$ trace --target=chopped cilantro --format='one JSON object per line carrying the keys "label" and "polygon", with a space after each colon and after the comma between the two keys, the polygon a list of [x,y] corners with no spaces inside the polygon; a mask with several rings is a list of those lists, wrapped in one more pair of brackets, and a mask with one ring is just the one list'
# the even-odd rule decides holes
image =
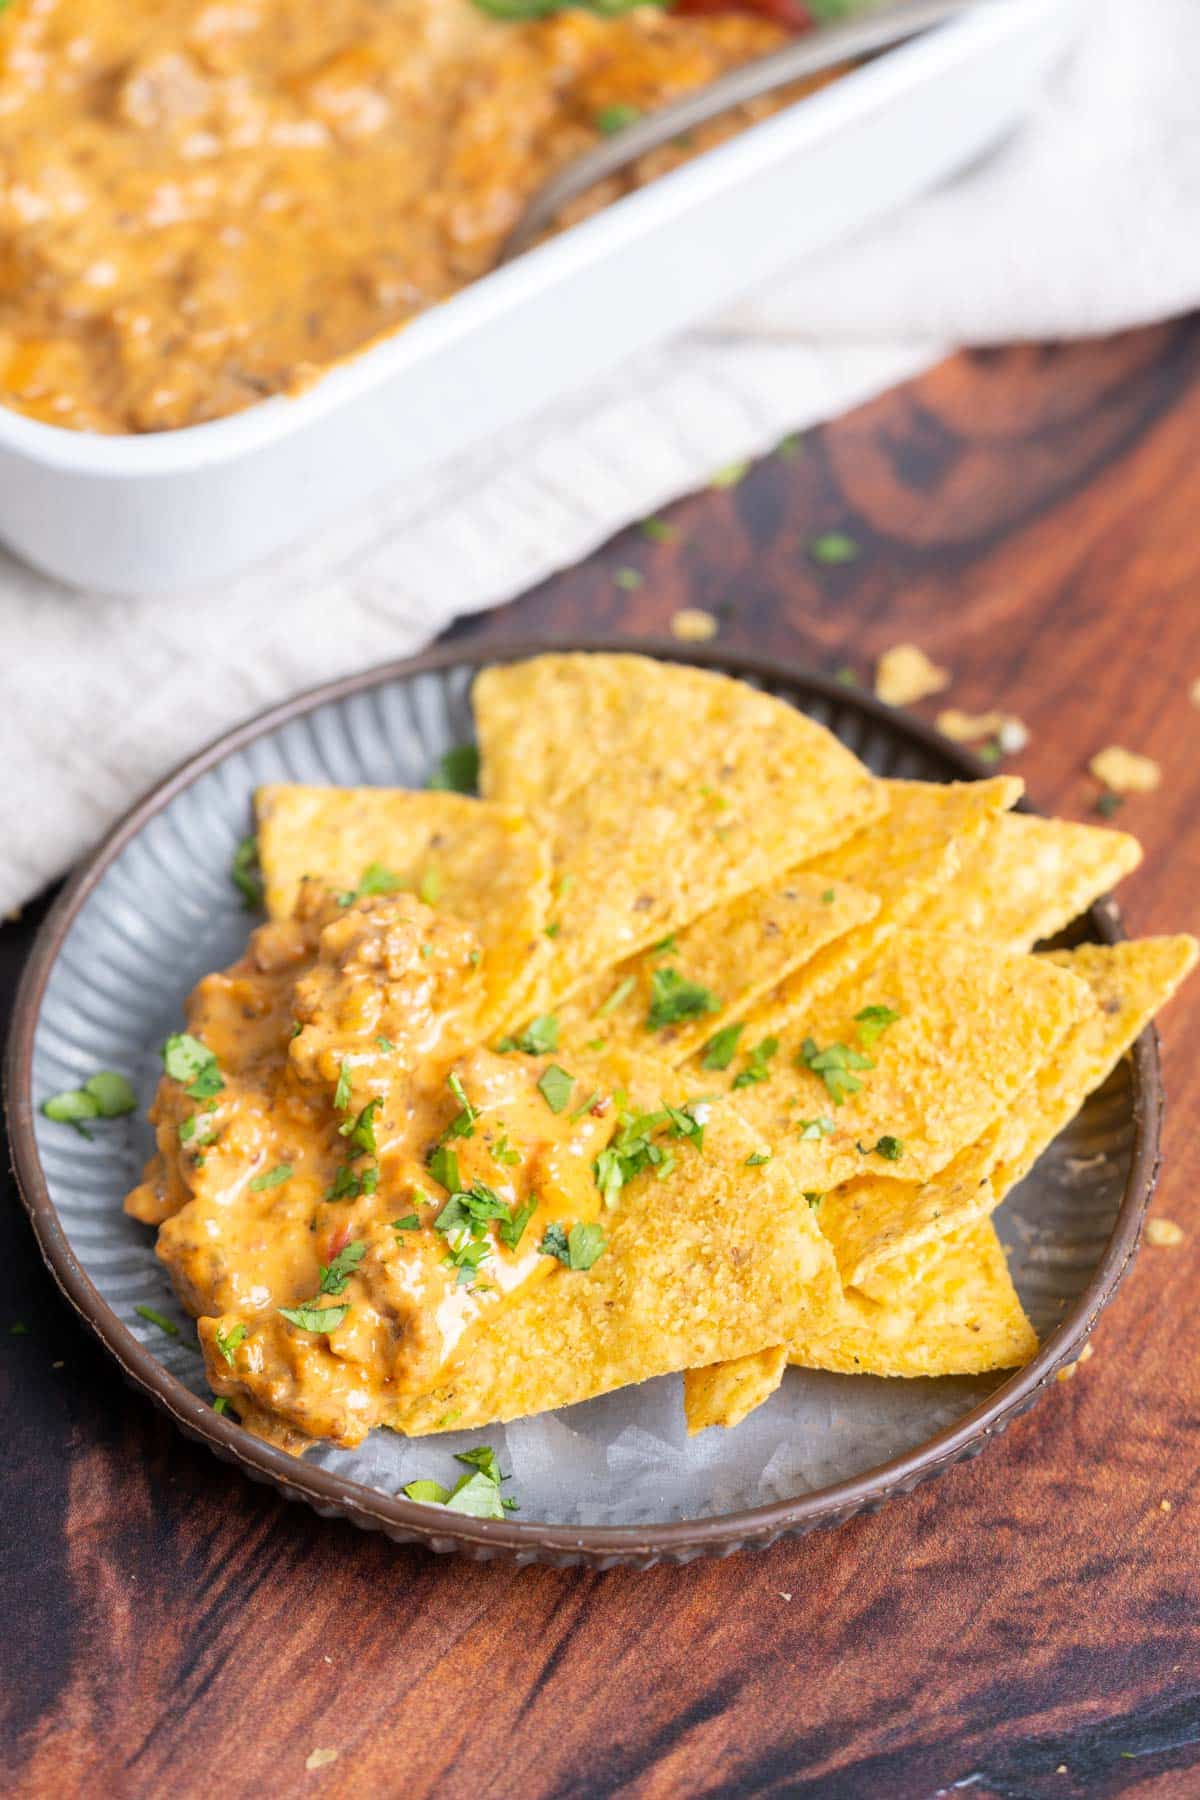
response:
{"label": "chopped cilantro", "polygon": [[819,1191],[812,1190],[804,1192],[804,1199],[813,1210],[818,1209],[825,1195]]}
{"label": "chopped cilantro", "polygon": [[859,683],[857,674],[851,667],[843,666],[836,671],[834,678],[839,685],[852,688],[857,687]]}
{"label": "chopped cilantro", "polygon": [[551,1054],[558,1048],[559,1022],[555,1015],[549,1014],[533,1018],[520,1033],[503,1037],[496,1048],[500,1054],[516,1051],[533,1056]]}
{"label": "chopped cilantro", "polygon": [[667,543],[673,541],[678,534],[677,527],[657,517],[652,517],[643,521],[641,525],[642,535],[649,541],[656,543]]}
{"label": "chopped cilantro", "polygon": [[834,1122],[826,1116],[820,1116],[814,1119],[797,1121],[800,1127],[799,1136],[801,1140],[812,1140],[831,1135],[835,1130]]}
{"label": "chopped cilantro", "polygon": [[642,117],[640,108],[630,104],[615,103],[604,107],[595,115],[595,127],[604,136],[612,136],[622,131]]}
{"label": "chopped cilantro", "polygon": [[501,1474],[497,1454],[491,1447],[484,1446],[460,1453],[455,1453],[455,1460],[481,1472],[491,1481],[498,1486],[506,1478]]}
{"label": "chopped cilantro", "polygon": [[892,1135],[885,1135],[880,1137],[874,1146],[869,1148],[860,1142],[856,1146],[863,1155],[876,1154],[889,1161],[899,1161],[903,1155],[903,1141]]}
{"label": "chopped cilantro", "polygon": [[671,933],[649,946],[649,954],[664,955],[676,952],[678,948],[677,934]]}
{"label": "chopped cilantro", "polygon": [[445,1505],[450,1497],[450,1490],[430,1479],[419,1479],[406,1484],[401,1491],[408,1498],[419,1503]]}
{"label": "chopped cilantro", "polygon": [[557,1064],[550,1064],[543,1072],[537,1083],[538,1090],[554,1114],[561,1114],[569,1102],[574,1089],[575,1079]]}
{"label": "chopped cilantro", "polygon": [[540,1253],[557,1259],[572,1271],[585,1272],[591,1268],[607,1246],[602,1227],[597,1223],[575,1223],[568,1229],[557,1222],[547,1227],[539,1246]]}
{"label": "chopped cilantro", "polygon": [[231,1367],[235,1366],[235,1351],[247,1336],[247,1326],[243,1323],[238,1323],[227,1332],[218,1327],[215,1332],[215,1340],[218,1351]]}
{"label": "chopped cilantro", "polygon": [[748,1053],[746,1066],[736,1075],[732,1084],[733,1089],[737,1090],[766,1081],[770,1077],[769,1063],[779,1049],[779,1039],[774,1036],[767,1036]]}
{"label": "chopped cilantro", "polygon": [[1000,744],[993,740],[978,746],[975,752],[978,759],[986,764],[993,765],[999,762],[1002,752]]}
{"label": "chopped cilantro", "polygon": [[762,1149],[754,1152],[745,1159],[745,1166],[750,1167],[763,1166],[771,1160],[772,1154],[771,1149]]}
{"label": "chopped cilantro", "polygon": [[535,1196],[530,1196],[522,1205],[515,1209],[510,1218],[499,1222],[497,1228],[499,1239],[507,1248],[515,1252],[536,1209],[538,1203]]}
{"label": "chopped cilantro", "polygon": [[598,1052],[603,1051],[606,1047],[606,1041],[602,1038],[598,1038],[587,1041],[584,1048],[591,1052]]}
{"label": "chopped cilantro", "polygon": [[430,789],[474,795],[478,790],[480,759],[478,748],[473,744],[465,743],[449,748],[438,760],[427,784]]}
{"label": "chopped cilantro", "polygon": [[372,862],[363,870],[358,887],[358,896],[388,895],[396,891],[403,885],[400,877],[379,862]]}
{"label": "chopped cilantro", "polygon": [[366,1249],[365,1241],[357,1240],[349,1243],[336,1255],[328,1266],[320,1265],[319,1295],[340,1295],[345,1289],[348,1279],[364,1256]]}
{"label": "chopped cilantro", "polygon": [[339,1135],[349,1138],[352,1145],[361,1151],[374,1155],[378,1151],[374,1126],[375,1115],[383,1106],[383,1099],[377,1096],[367,1102],[355,1118],[346,1120],[339,1128]]}
{"label": "chopped cilantro", "polygon": [[594,1164],[594,1175],[605,1205],[614,1206],[623,1187],[644,1170],[652,1168],[661,1177],[674,1165],[673,1153],[655,1140],[656,1134],[688,1139],[699,1152],[703,1147],[704,1125],[695,1110],[701,1103],[695,1100],[681,1109],[664,1105],[658,1112],[636,1115],[621,1113],[618,1131],[608,1146],[599,1153]]}
{"label": "chopped cilantro", "polygon": [[506,1132],[497,1141],[491,1148],[490,1153],[494,1162],[502,1166],[518,1166],[522,1160],[520,1151],[510,1144]]}
{"label": "chopped cilantro", "polygon": [[241,840],[235,850],[230,869],[230,879],[241,894],[245,910],[256,910],[263,905],[264,887],[259,858],[257,838],[252,834]]}
{"label": "chopped cilantro", "polygon": [[390,1040],[383,1036],[377,1036],[375,1041],[378,1048],[385,1053],[393,1053],[395,1046]]}
{"label": "chopped cilantro", "polygon": [[872,1069],[875,1065],[872,1060],[853,1048],[840,1043],[834,1043],[822,1050],[812,1038],[805,1038],[798,1056],[799,1064],[821,1077],[834,1105],[841,1105],[848,1096],[861,1090],[862,1083],[852,1071]]}
{"label": "chopped cilantro", "polygon": [[883,1032],[900,1019],[900,1013],[882,1004],[864,1006],[854,1017],[860,1042],[867,1048],[873,1045]]}
{"label": "chopped cilantro", "polygon": [[201,1041],[188,1033],[169,1036],[162,1049],[162,1060],[165,1073],[171,1078],[187,1084],[185,1090],[189,1097],[200,1099],[209,1098],[221,1091],[224,1085],[215,1056]]}
{"label": "chopped cilantro", "polygon": [[602,1097],[600,1090],[593,1090],[580,1105],[575,1108],[569,1116],[571,1122],[577,1121],[590,1111]]}
{"label": "chopped cilantro", "polygon": [[747,460],[730,464],[717,471],[710,477],[709,486],[718,490],[729,489],[739,485],[749,471],[752,464]]}
{"label": "chopped cilantro", "polygon": [[636,979],[632,974],[622,980],[593,1015],[598,1019],[608,1017],[632,994],[636,986]]}
{"label": "chopped cilantro", "polygon": [[[508,1478],[502,1474],[496,1453],[488,1447],[481,1447],[455,1455],[457,1460],[468,1468],[451,1490],[431,1479],[419,1479],[407,1484],[401,1491],[408,1499],[421,1503],[435,1505],[473,1517],[503,1519],[508,1511],[517,1510],[516,1500],[501,1497],[500,1486]],[[439,1426],[453,1421],[457,1413],[438,1421]]]}
{"label": "chopped cilantro", "polygon": [[225,1396],[221,1396],[214,1399],[212,1409],[217,1414],[223,1416],[229,1411],[229,1401]]}
{"label": "chopped cilantro", "polygon": [[823,905],[829,905],[833,903],[836,897],[834,888],[827,888],[821,895],[820,899]]}
{"label": "chopped cilantro", "polygon": [[339,1168],[333,1184],[324,1196],[326,1200],[335,1201],[351,1200],[370,1195],[376,1191],[379,1179],[379,1169],[372,1164],[359,1171],[354,1169],[351,1163],[346,1163]]}
{"label": "chopped cilantro", "polygon": [[175,1338],[180,1337],[179,1327],[167,1317],[150,1306],[138,1304],[134,1309],[138,1316],[152,1324],[166,1335]]}
{"label": "chopped cilantro", "polygon": [[823,566],[837,566],[856,561],[861,551],[856,540],[842,532],[832,531],[820,535],[810,541],[808,548],[809,554],[814,561]]}
{"label": "chopped cilantro", "polygon": [[653,971],[651,979],[651,1002],[644,1025],[647,1030],[655,1031],[682,1020],[696,1018],[720,1011],[722,1002],[711,990],[682,976],[674,967],[660,966]]}
{"label": "chopped cilantro", "polygon": [[95,1098],[82,1089],[64,1091],[47,1099],[43,1104],[42,1110],[45,1116],[55,1122],[71,1124],[81,1135],[90,1140],[92,1135],[86,1128],[83,1121],[96,1119],[99,1115],[99,1106]]}
{"label": "chopped cilantro", "polygon": [[280,1307],[279,1314],[294,1325],[306,1331],[321,1334],[331,1333],[343,1322],[351,1309],[348,1304],[319,1307],[315,1299],[300,1304],[294,1308]]}
{"label": "chopped cilantro", "polygon": [[249,1186],[250,1192],[259,1192],[275,1188],[289,1180],[293,1172],[292,1164],[282,1163],[250,1180]]}
{"label": "chopped cilantro", "polygon": [[644,583],[644,575],[639,571],[630,567],[622,567],[615,571],[613,578],[614,584],[624,591],[637,591]]}
{"label": "chopped cilantro", "polygon": [[545,927],[543,934],[546,938],[552,940],[557,938],[561,930],[561,925],[559,921],[555,921]]}
{"label": "chopped cilantro", "polygon": [[1113,816],[1123,804],[1125,795],[1115,792],[1104,792],[1099,795],[1095,802],[1095,811],[1100,815],[1107,818]]}
{"label": "chopped cilantro", "polygon": [[460,1188],[460,1178],[457,1157],[454,1151],[444,1144],[439,1144],[430,1156],[427,1165],[431,1178],[452,1193]]}
{"label": "chopped cilantro", "polygon": [[348,1109],[351,1098],[351,1078],[349,1064],[344,1060],[340,1063],[338,1080],[336,1085],[333,1103],[336,1111],[344,1112]]}
{"label": "chopped cilantro", "polygon": [[109,1118],[131,1113],[137,1109],[137,1096],[127,1077],[119,1072],[104,1070],[89,1077],[83,1084],[83,1091],[95,1101],[100,1117]]}
{"label": "chopped cilantro", "polygon": [[418,888],[418,897],[423,903],[432,907],[436,904],[442,890],[441,876],[434,868],[430,867],[423,872]]}
{"label": "chopped cilantro", "polygon": [[420,1220],[417,1214],[413,1213],[391,1221],[391,1228],[396,1231],[408,1231],[420,1229]]}
{"label": "chopped cilantro", "polygon": [[447,1078],[447,1084],[454,1099],[458,1102],[460,1110],[447,1126],[442,1139],[469,1138],[474,1135],[474,1129],[479,1115],[477,1110],[469,1100],[460,1077],[453,1071]]}

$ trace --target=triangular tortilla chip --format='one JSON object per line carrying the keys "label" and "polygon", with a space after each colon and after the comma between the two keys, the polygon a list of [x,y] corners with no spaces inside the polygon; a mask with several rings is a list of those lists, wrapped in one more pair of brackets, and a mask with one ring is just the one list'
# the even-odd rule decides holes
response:
{"label": "triangular tortilla chip", "polygon": [[789,705],[737,681],[710,672],[627,655],[553,655],[484,671],[474,686],[486,794],[498,800],[520,799],[551,844],[556,882],[548,992],[559,998],[589,974],[623,960],[713,908],[836,845],[886,808],[885,792],[859,761],[826,730]]}
{"label": "triangular tortilla chip", "polygon": [[410,1436],[487,1424],[565,1406],[655,1376],[721,1360],[742,1346],[757,1349],[815,1327],[837,1302],[837,1280],[832,1257],[807,1206],[796,1204],[783,1166],[746,1166],[754,1143],[734,1115],[720,1106],[713,1108],[701,1153],[686,1145],[664,1181],[643,1174],[626,1189],[619,1209],[604,1216],[607,1250],[586,1274],[559,1267],[474,1331],[459,1365],[430,1393],[396,1410],[388,1424]]}
{"label": "triangular tortilla chip", "polygon": [[[794,871],[764,888],[756,888],[699,918],[662,943],[588,981],[556,1009],[565,1044],[603,1039],[608,1047],[651,1052],[675,1065],[683,1062],[722,1029],[741,1019],[762,993],[828,943],[872,917],[879,907],[877,899],[848,884]],[[687,982],[705,989],[711,998],[703,1013],[651,1028],[658,971],[674,971]]]}
{"label": "triangular tortilla chip", "polygon": [[[1073,976],[1040,958],[1016,956],[921,932],[899,931],[869,968],[780,1028],[779,1048],[767,1066],[767,1078],[735,1090],[737,1107],[764,1147],[787,1152],[801,1189],[832,1187],[867,1171],[887,1180],[929,1180],[1012,1103],[1034,1069],[1045,1061],[1086,1002],[1086,992]],[[848,1071],[813,1072],[801,1059],[840,1048],[848,1053]],[[731,1077],[707,1075],[705,1084],[718,1092]],[[735,1082],[746,1072],[737,1066],[730,1072]],[[872,1067],[854,1067],[864,1057]]]}
{"label": "triangular tortilla chip", "polygon": [[771,1396],[780,1385],[788,1362],[788,1346],[783,1344],[705,1368],[688,1369],[684,1375],[684,1404],[688,1433],[693,1435],[712,1426],[734,1427]]}
{"label": "triangular tortilla chip", "polygon": [[797,1336],[789,1346],[789,1361],[800,1366],[849,1373],[904,1377],[978,1374],[1023,1365],[1037,1350],[1037,1339],[1014,1288],[1002,1248],[989,1219],[967,1225],[938,1244],[927,1258],[918,1250],[919,1271],[894,1265],[894,1282],[875,1299],[851,1290],[844,1297],[842,1314],[827,1324]]}
{"label": "triangular tortilla chip", "polygon": [[852,1182],[826,1197],[818,1223],[833,1245],[843,1281],[877,1297],[894,1289],[897,1276],[892,1264],[909,1256],[924,1242],[941,1237],[986,1214],[1025,1174],[1111,1071],[1196,963],[1197,945],[1191,937],[1177,936],[1100,945],[1086,944],[1072,951],[1051,953],[1044,959],[1069,971],[1088,986],[1089,1002],[1051,1056],[1042,1064],[1009,1111],[930,1183]]}
{"label": "triangular tortilla chip", "polygon": [[924,928],[927,900],[953,877],[963,856],[1023,794],[1023,783],[1016,777],[998,777],[973,783],[943,784],[885,780],[889,811],[831,852],[823,854],[805,871],[839,882],[849,882],[875,895],[880,904],[874,917],[802,963],[756,1006],[747,1024],[750,1036],[761,1036],[844,981],[873,958],[896,928],[912,921]]}
{"label": "triangular tortilla chip", "polygon": [[982,836],[922,915],[924,928],[980,938],[998,947],[1028,951],[1036,943],[1052,937],[1139,864],[1143,851],[1134,837],[1107,828],[1026,814],[1014,814],[997,820],[994,829]]}
{"label": "triangular tortilla chip", "polygon": [[530,992],[530,968],[540,952],[550,902],[549,857],[541,838],[521,812],[448,792],[415,792],[398,789],[310,787],[281,784],[262,787],[256,793],[259,857],[264,876],[267,911],[273,919],[290,917],[302,879],[312,877],[335,891],[356,891],[369,869],[379,881],[385,876],[474,927],[482,943],[489,1018],[505,1021],[524,1010],[523,996]]}

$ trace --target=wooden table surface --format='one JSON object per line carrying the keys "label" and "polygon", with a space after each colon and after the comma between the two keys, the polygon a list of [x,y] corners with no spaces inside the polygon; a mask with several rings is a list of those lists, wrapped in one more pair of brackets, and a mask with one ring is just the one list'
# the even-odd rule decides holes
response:
{"label": "wooden table surface", "polygon": [[[1183,1226],[1179,1247],[1146,1247],[1094,1336],[1095,1354],[979,1459],[842,1530],[722,1562],[599,1574],[443,1560],[326,1522],[248,1483],[178,1436],[116,1373],[57,1297],[10,1191],[0,1218],[4,1666],[3,1765],[7,1790],[25,1794],[510,1796],[790,1795],[905,1800],[961,1788],[983,1800],[1144,1793],[1160,1799],[1200,1795],[1200,1128],[1200,980],[1163,1025],[1168,1107],[1164,1173],[1153,1211]],[[1130,929],[1171,931],[1200,925],[1200,715],[1187,690],[1200,675],[1200,323],[1095,344],[962,356],[758,465],[737,485],[699,494],[671,510],[673,542],[626,533],[592,559],[461,634],[498,641],[524,634],[661,634],[683,604],[714,611],[727,645],[865,675],[881,648],[911,639],[954,672],[953,704],[1014,711],[1032,732],[1018,768],[1040,806],[1085,818],[1095,802],[1086,759],[1112,741],[1152,754],[1165,770],[1159,792],[1127,802],[1119,820],[1143,838],[1147,863],[1121,891]],[[38,912],[0,934],[0,982],[6,1006]],[[821,566],[808,548],[830,529],[852,535],[861,553],[843,566]],[[305,1768],[317,1748],[338,1758]]]}

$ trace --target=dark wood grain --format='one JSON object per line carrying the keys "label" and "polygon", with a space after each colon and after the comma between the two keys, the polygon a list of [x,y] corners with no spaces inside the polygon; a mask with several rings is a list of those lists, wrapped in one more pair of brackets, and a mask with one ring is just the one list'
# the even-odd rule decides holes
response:
{"label": "dark wood grain", "polygon": [[[1200,1793],[1200,1368],[1194,1319],[1200,1279],[1200,991],[1194,985],[1163,1025],[1169,1116],[1157,1210],[1185,1228],[1182,1247],[1144,1250],[1095,1336],[1095,1355],[980,1459],[843,1530],[726,1562],[603,1575],[446,1562],[326,1523],[235,1477],[128,1393],[56,1297],[10,1194],[1,1219],[0,1328],[28,1321],[29,1335],[1,1336],[5,1783],[22,1794],[511,1796],[813,1795],[825,1800],[916,1800],[954,1788],[991,1800],[1144,1792],[1174,1800]],[[1200,925],[1200,716],[1187,694],[1200,669],[1200,325],[1185,323],[1097,344],[960,357],[759,465],[738,485],[673,507],[674,540],[653,544],[634,531],[462,635],[662,634],[680,605],[715,610],[727,644],[866,675],[881,648],[911,638],[954,671],[955,704],[1011,708],[1033,733],[1018,765],[1042,807],[1086,817],[1095,799],[1086,758],[1113,740],[1154,755],[1167,772],[1162,790],[1124,808],[1148,855],[1122,896],[1135,931]],[[862,552],[849,566],[821,568],[808,546],[828,529],[850,532]],[[31,932],[29,922],[0,932],[0,981],[7,996]],[[337,1749],[337,1762],[306,1772],[313,1748]],[[613,581],[627,567],[645,575],[634,591]]]}

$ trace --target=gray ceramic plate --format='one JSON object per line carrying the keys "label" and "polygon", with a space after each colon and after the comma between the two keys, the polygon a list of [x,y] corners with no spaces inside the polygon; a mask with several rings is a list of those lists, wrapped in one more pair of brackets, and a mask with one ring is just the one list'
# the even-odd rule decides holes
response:
{"label": "gray ceramic plate", "polygon": [[[379,1431],[357,1452],[321,1448],[299,1462],[269,1448],[211,1410],[193,1337],[153,1254],[151,1233],[124,1217],[120,1202],[149,1148],[150,1132],[140,1116],[97,1127],[92,1143],[37,1113],[39,1101],[104,1066],[129,1071],[146,1103],[158,1077],[157,1051],[197,977],[239,954],[251,923],[227,877],[234,846],[249,828],[252,789],[269,780],[423,786],[440,752],[471,735],[469,688],[475,669],[498,653],[451,648],[321,689],[252,721],[191,761],[136,807],[73,880],[42,928],[19,994],[7,1065],[9,1123],[19,1181],[44,1255],[60,1286],[126,1374],[191,1434],[255,1479],[365,1528],[471,1555],[602,1566],[722,1554],[846,1519],[977,1451],[1032,1401],[1090,1329],[1133,1254],[1156,1167],[1160,1103],[1155,1041],[1150,1032],[998,1214],[1017,1284],[1043,1345],[1033,1364],[1011,1377],[892,1381],[790,1370],[778,1394],[735,1431],[685,1436],[679,1376],[648,1383],[539,1420],[411,1443]],[[920,725],[826,679],[739,658],[650,646],[652,653],[723,669],[766,687],[827,724],[880,774],[938,780],[981,774],[980,766]],[[405,1481],[457,1471],[450,1454],[480,1440],[498,1445],[522,1511],[505,1522],[473,1521],[397,1497]],[[1101,903],[1086,922],[1085,934],[1109,940],[1119,931],[1111,904]],[[179,1339],[167,1337],[135,1312],[147,1304],[179,1322]],[[504,650],[510,659],[548,646]]]}

